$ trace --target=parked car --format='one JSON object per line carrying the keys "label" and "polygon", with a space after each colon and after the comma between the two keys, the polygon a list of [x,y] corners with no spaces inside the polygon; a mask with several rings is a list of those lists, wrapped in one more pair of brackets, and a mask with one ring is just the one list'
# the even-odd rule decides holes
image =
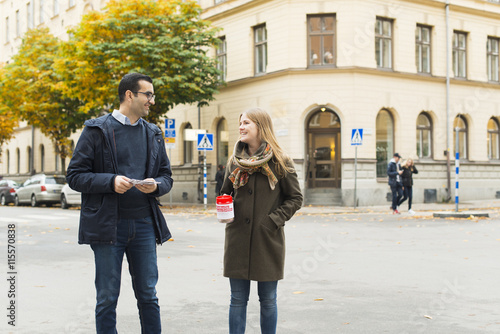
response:
{"label": "parked car", "polygon": [[62,209],[67,209],[71,206],[80,206],[81,204],[81,193],[70,188],[68,184],[65,184],[62,189],[60,198],[61,206]]}
{"label": "parked car", "polygon": [[18,183],[12,180],[8,180],[6,179],[4,180],[0,180],[0,204],[2,205],[6,205],[14,202],[14,194],[16,193],[16,189],[20,186],[19,185]]}
{"label": "parked car", "polygon": [[22,204],[31,204],[34,208],[40,204],[45,204],[49,206],[60,202],[60,197],[62,188],[66,182],[65,177],[61,175],[54,175],[36,174],[24,182],[16,191],[14,201],[15,205],[18,206]]}

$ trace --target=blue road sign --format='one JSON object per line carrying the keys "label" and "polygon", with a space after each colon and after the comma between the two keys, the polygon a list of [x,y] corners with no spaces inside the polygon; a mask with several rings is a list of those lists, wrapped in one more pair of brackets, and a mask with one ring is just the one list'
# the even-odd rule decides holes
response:
{"label": "blue road sign", "polygon": [[351,142],[351,146],[358,146],[362,145],[363,135],[363,129],[352,129]]}
{"label": "blue road sign", "polygon": [[205,150],[206,151],[212,151],[213,149],[213,134],[205,133],[207,134],[198,134],[197,143],[197,150],[201,151]]}
{"label": "blue road sign", "polygon": [[176,137],[175,124],[175,119],[165,119],[165,137],[170,138],[174,138]]}

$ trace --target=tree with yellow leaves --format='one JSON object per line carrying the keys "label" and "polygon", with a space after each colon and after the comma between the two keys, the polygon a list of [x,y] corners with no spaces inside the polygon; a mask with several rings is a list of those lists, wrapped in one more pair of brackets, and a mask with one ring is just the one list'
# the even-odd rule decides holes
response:
{"label": "tree with yellow leaves", "polygon": [[220,84],[216,60],[206,52],[217,43],[216,30],[208,22],[200,18],[201,9],[196,1],[170,0],[166,1],[144,0],[132,0],[128,1],[110,0],[103,12],[91,12],[83,17],[81,23],[70,32],[71,39],[63,48],[63,56],[58,59],[56,67],[63,77],[63,90],[65,95],[83,101],[80,110],[96,115],[104,110],[108,111],[113,107],[118,108],[117,88],[120,79],[129,72],[140,72],[152,77],[155,88],[156,100],[149,113],[148,122],[159,123],[160,117],[175,105],[212,100]]}
{"label": "tree with yellow leaves", "polygon": [[54,61],[58,57],[61,41],[50,34],[48,28],[30,30],[24,36],[22,44],[17,54],[13,56],[12,61],[3,68],[0,80],[1,89],[0,90],[1,114],[15,115],[41,130],[41,132],[53,141],[56,151],[61,157],[64,165],[64,160],[70,153],[69,136],[82,126],[83,122],[88,116],[79,108],[80,102],[76,99],[67,97],[62,93],[61,76],[53,69]]}

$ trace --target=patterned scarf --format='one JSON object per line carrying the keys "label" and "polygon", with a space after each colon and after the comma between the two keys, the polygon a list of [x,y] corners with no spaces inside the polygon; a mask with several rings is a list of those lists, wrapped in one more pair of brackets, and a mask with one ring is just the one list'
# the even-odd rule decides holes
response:
{"label": "patterned scarf", "polygon": [[236,189],[245,185],[248,181],[250,175],[256,172],[260,172],[268,177],[269,184],[271,189],[274,190],[278,180],[270,168],[268,162],[273,156],[273,152],[271,146],[267,143],[263,142],[261,146],[253,156],[249,157],[243,148],[247,145],[239,140],[235,145],[234,151],[233,164],[238,167],[230,174],[229,178],[233,183],[233,188]]}

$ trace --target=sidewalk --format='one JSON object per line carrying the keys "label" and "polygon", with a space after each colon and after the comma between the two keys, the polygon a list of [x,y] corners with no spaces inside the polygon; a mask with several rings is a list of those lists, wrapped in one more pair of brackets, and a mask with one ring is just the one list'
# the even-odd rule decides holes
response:
{"label": "sidewalk", "polygon": [[[390,209],[390,204],[388,201],[386,205],[372,206],[362,206],[357,208],[342,206],[322,206],[308,205],[301,208],[297,213],[302,214],[339,214],[362,213],[392,213]],[[164,202],[161,210],[166,214],[175,214],[181,212],[192,214],[216,214],[215,204],[208,204],[206,212],[203,204],[183,205],[174,202],[171,209],[169,203]],[[500,199],[493,199],[491,200],[478,200],[459,203],[459,211],[500,211]],[[419,213],[430,215],[435,212],[448,211],[455,211],[455,203],[417,203],[412,206],[413,210]],[[402,214],[407,213],[407,203],[403,203],[401,211]]]}

